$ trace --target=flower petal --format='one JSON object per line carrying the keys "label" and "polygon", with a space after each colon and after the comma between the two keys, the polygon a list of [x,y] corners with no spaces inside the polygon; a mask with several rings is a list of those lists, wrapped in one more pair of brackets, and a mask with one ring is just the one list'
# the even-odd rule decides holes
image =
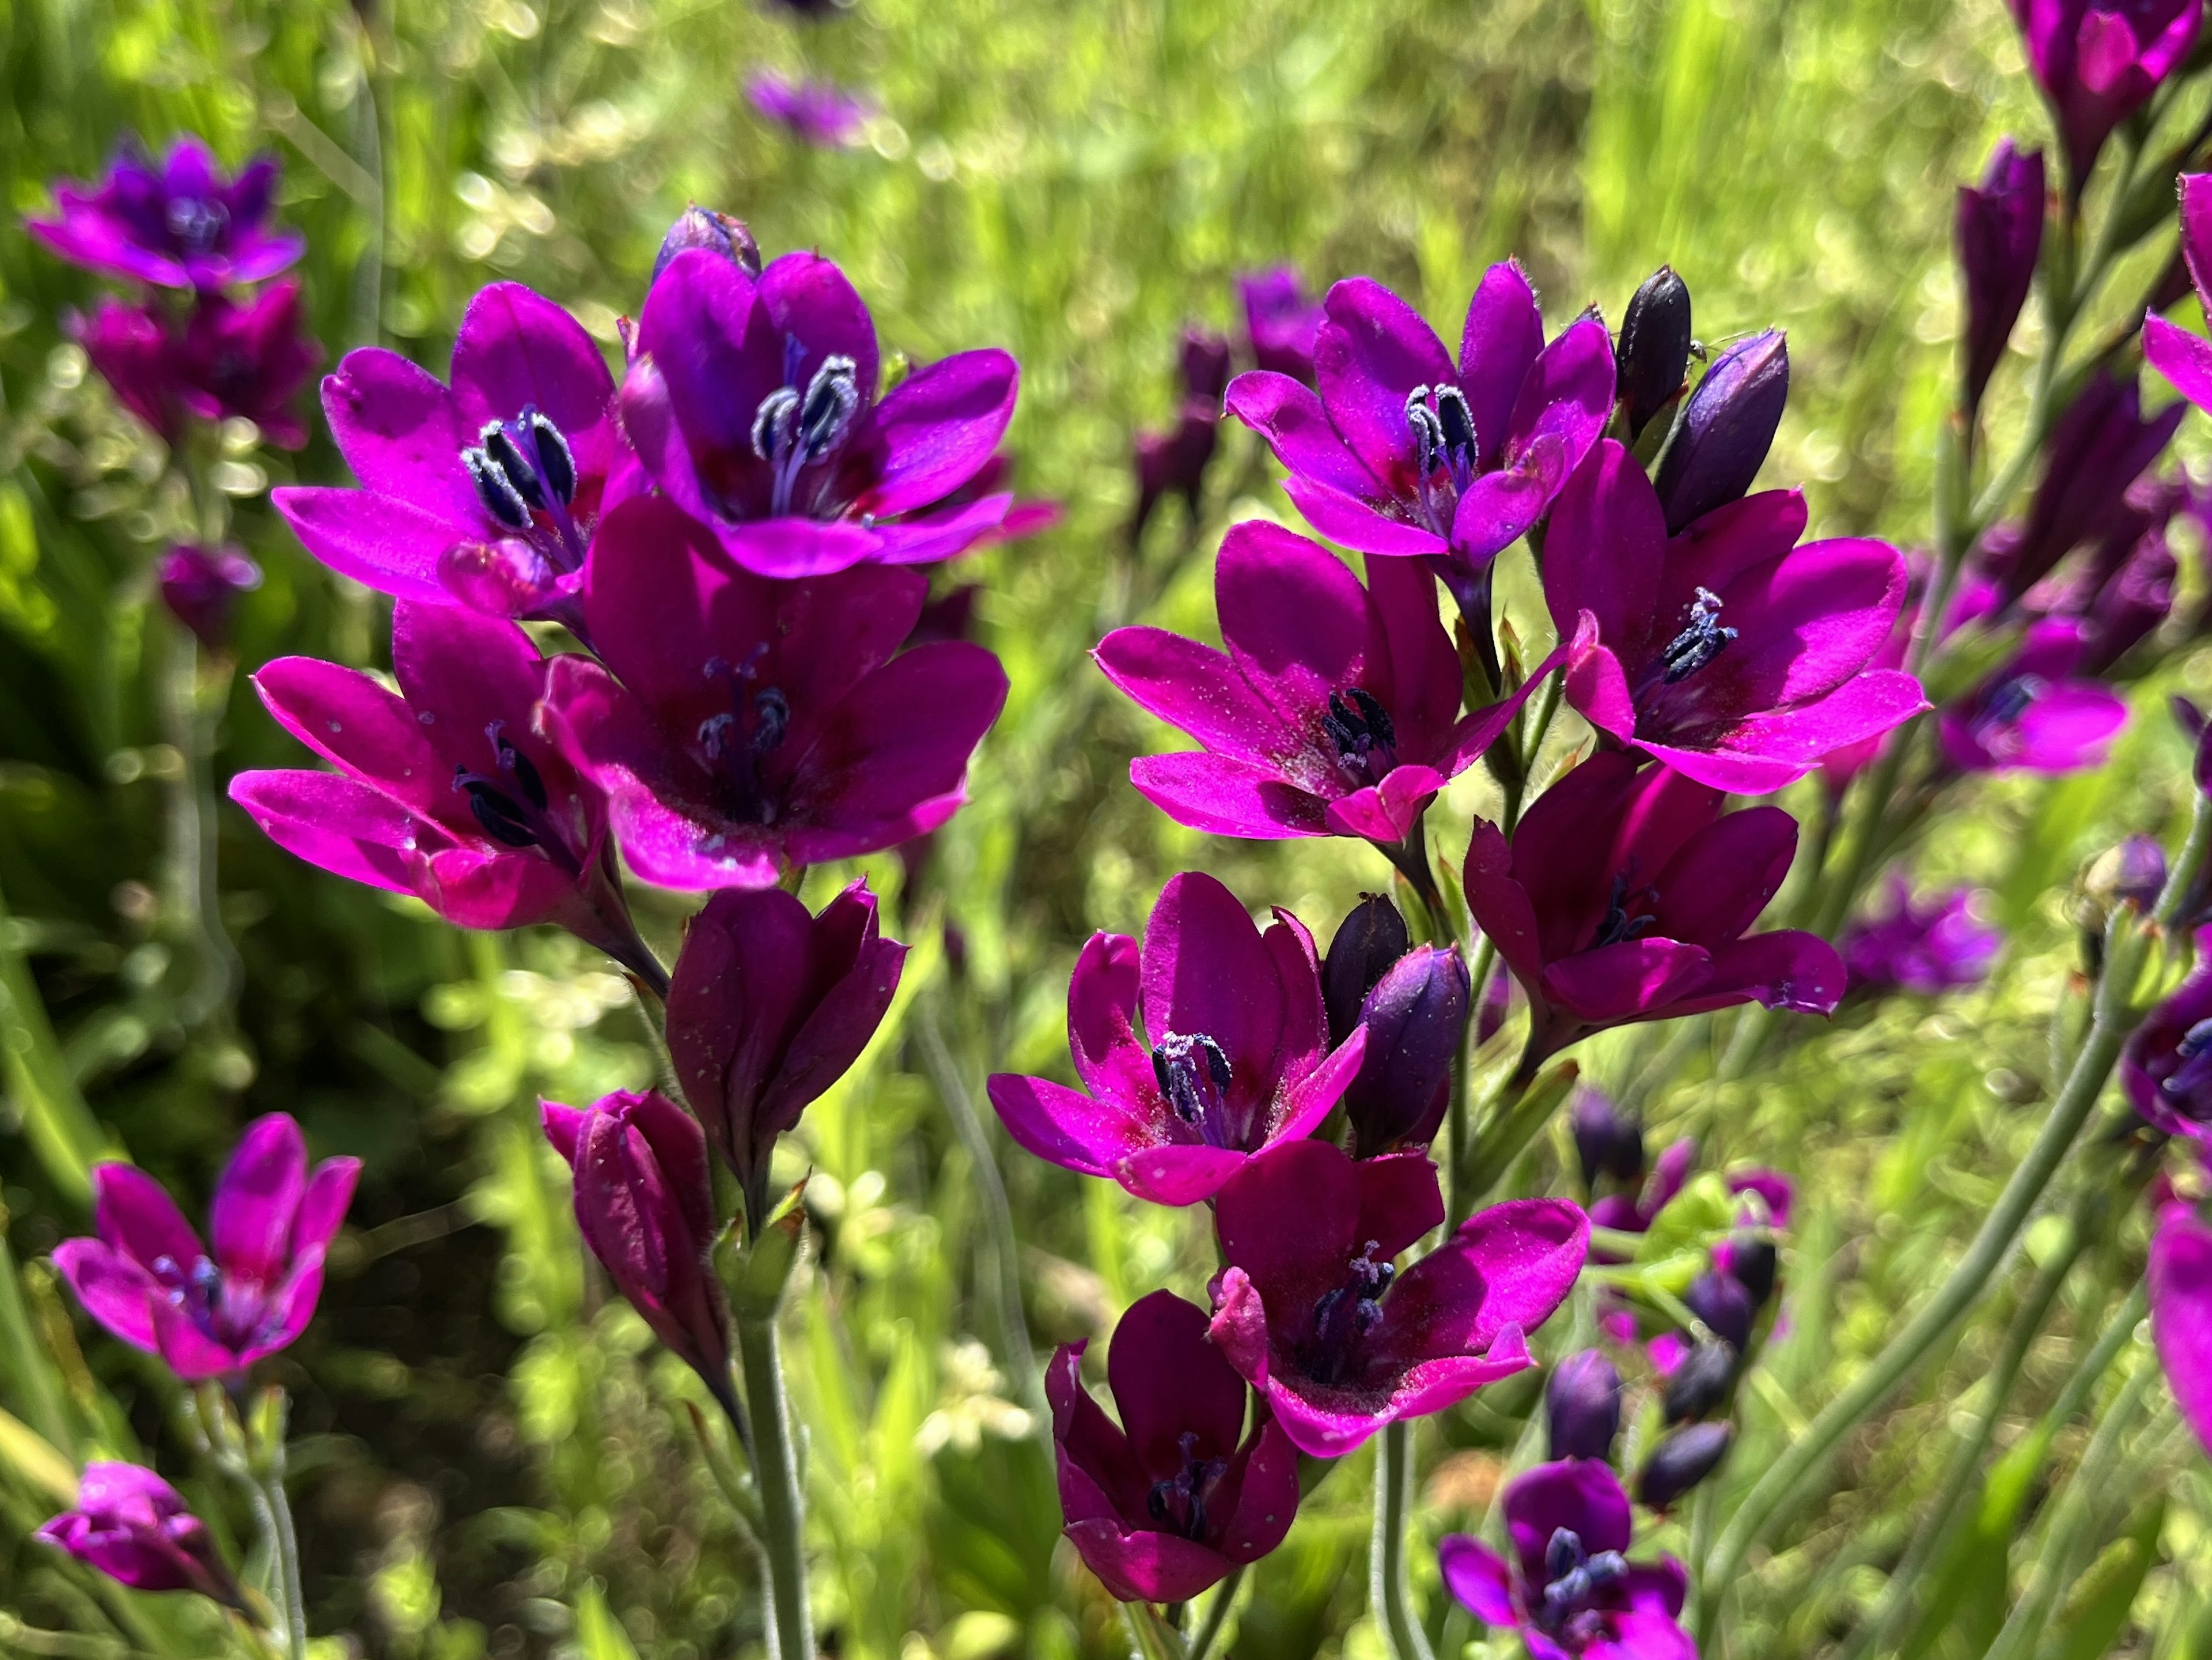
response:
{"label": "flower petal", "polygon": [[1370,278],[1356,277],[1336,283],[1324,300],[1326,317],[1316,337],[1316,368],[1320,396],[1346,448],[1393,494],[1399,478],[1411,476],[1414,450],[1405,405],[1416,387],[1456,383],[1455,367],[1432,330],[1404,300]]}
{"label": "flower petal", "polygon": [[210,1238],[213,1256],[224,1273],[269,1285],[279,1281],[289,1262],[292,1230],[307,1182],[307,1161],[305,1142],[297,1122],[285,1113],[272,1113],[250,1125],[218,1179],[210,1209]]}
{"label": "flower petal", "polygon": [[1012,1140],[1036,1157],[1081,1174],[1109,1177],[1121,1160],[1157,1145],[1154,1129],[1119,1104],[1100,1100],[1043,1079],[1001,1073],[988,1079],[988,1095]]}
{"label": "flower petal", "polygon": [[1530,370],[1544,349],[1542,319],[1532,286],[1516,259],[1490,265],[1473,295],[1463,327],[1455,380],[1468,400],[1475,430],[1481,465],[1487,470],[1499,465],[1512,424],[1516,403]]}
{"label": "flower petal", "polygon": [[1195,751],[1135,759],[1130,767],[1131,781],[1139,794],[1177,823],[1206,833],[1255,839],[1285,839],[1332,834],[1325,817],[1326,802],[1285,781],[1274,767]]}
{"label": "flower petal", "polygon": [[872,484],[854,499],[854,510],[882,517],[928,507],[969,481],[992,459],[1011,419],[1018,396],[1019,374],[1014,358],[1000,350],[981,350],[957,354],[915,372],[890,392],[874,410],[870,435],[880,466]]}

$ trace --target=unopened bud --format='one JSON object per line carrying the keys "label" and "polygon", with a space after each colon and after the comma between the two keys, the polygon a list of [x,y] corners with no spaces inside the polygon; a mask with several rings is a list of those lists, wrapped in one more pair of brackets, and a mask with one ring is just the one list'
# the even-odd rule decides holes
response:
{"label": "unopened bud", "polygon": [[1622,1183],[1634,1183],[1644,1170],[1644,1143],[1640,1124],[1619,1114],[1607,1097],[1592,1087],[1579,1091],[1571,1110],[1571,1125],[1586,1189],[1595,1191],[1600,1176],[1609,1176]]}
{"label": "unopened bud", "polygon": [[1789,367],[1785,337],[1780,331],[1770,330],[1741,342],[1717,358],[1688,399],[1662,462],[1656,483],[1670,534],[1715,508],[1743,496],[1757,476],[1778,428],[1788,395]]}
{"label": "unopened bud", "polygon": [[1717,1261],[1723,1250],[1726,1253],[1725,1270],[1749,1295],[1754,1312],[1771,1298],[1778,1276],[1778,1250],[1772,1239],[1757,1232],[1738,1231],[1716,1250]]}
{"label": "unopened bud", "polygon": [[1637,1500],[1649,1509],[1663,1511],[1713,1472],[1728,1452],[1734,1433],[1732,1426],[1723,1421],[1689,1425],[1671,1433],[1660,1442],[1638,1474],[1636,1487]]}
{"label": "unopened bud", "polygon": [[1669,1425],[1709,1417],[1726,1399],[1735,1379],[1740,1353],[1731,1344],[1723,1341],[1698,1344],[1690,1348],[1668,1378],[1662,1395],[1662,1413]]}
{"label": "unopened bud", "polygon": [[1401,915],[1388,897],[1367,894],[1346,916],[1331,940],[1322,970],[1322,994],[1332,1045],[1342,1043],[1358,1023],[1367,995],[1411,946],[1410,933]]}
{"label": "unopened bud", "polygon": [[1748,1347],[1751,1327],[1755,1310],[1747,1286],[1731,1274],[1711,1270],[1698,1277],[1682,1294],[1685,1304],[1711,1331],[1741,1352]]}
{"label": "unopened bud", "polygon": [[1225,337],[1194,326],[1185,328],[1180,350],[1180,368],[1186,400],[1208,407],[1218,416],[1224,396],[1231,362],[1231,344]]}
{"label": "unopened bud", "polygon": [[1570,1355],[1555,1367],[1548,1383],[1547,1399],[1549,1435],[1549,1457],[1554,1461],[1568,1458],[1606,1459],[1609,1456],[1620,1421],[1622,1383],[1617,1369],[1601,1350],[1591,1348]]}
{"label": "unopened bud", "polygon": [[1355,1157],[1364,1158],[1432,1138],[1448,1104],[1452,1066],[1460,1053],[1472,1000],[1468,971],[1456,948],[1421,945],[1407,952],[1383,976],[1361,1005],[1367,1043],[1360,1070],[1342,1098],[1355,1135]]}
{"label": "unopened bud", "polygon": [[694,249],[705,249],[733,261],[750,276],[758,277],[763,266],[757,243],[745,223],[733,216],[691,204],[670,227],[656,258],[651,277],[655,280],[678,254]]}
{"label": "unopened bud", "polygon": [[1966,290],[1965,349],[1968,406],[1977,404],[2003,353],[2033,283],[2041,245],[2045,209],[2045,167],[2040,152],[2020,153],[2008,137],[1999,143],[1979,185],[1960,189],[1955,219],[1955,246]]}
{"label": "unopened bud", "polygon": [[1639,287],[1626,307],[1617,349],[1617,391],[1632,441],[1680,392],[1686,376],[1692,343],[1692,304],[1688,287],[1670,266],[1663,265]]}
{"label": "unopened bud", "polygon": [[2148,836],[2130,836],[2095,858],[2083,879],[2086,894],[2100,909],[2121,903],[2130,903],[2145,911],[2154,905],[2164,887],[2166,875],[2166,859],[2160,843]]}

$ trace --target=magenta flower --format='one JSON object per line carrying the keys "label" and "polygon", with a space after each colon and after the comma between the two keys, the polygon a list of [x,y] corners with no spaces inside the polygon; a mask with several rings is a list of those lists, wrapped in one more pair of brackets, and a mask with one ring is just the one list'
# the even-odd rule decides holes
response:
{"label": "magenta flower", "polygon": [[[1948,763],[1964,771],[2023,770],[2056,774],[2101,765],[2128,715],[2128,702],[2118,693],[2079,672],[2090,648],[2089,630],[2079,621],[2055,617],[2031,623],[2017,652],[1964,698],[1942,710],[1937,725]],[[1986,587],[1966,594],[1954,615],[1962,622],[1985,606]]]}
{"label": "magenta flower", "polygon": [[1794,929],[1744,935],[1784,879],[1795,854],[1797,827],[1788,813],[1771,806],[1723,813],[1723,791],[1660,766],[1640,771],[1632,757],[1604,752],[1582,763],[1537,799],[1508,841],[1492,824],[1476,819],[1464,874],[1469,909],[1526,991],[1532,1006],[1531,1057],[1548,1055],[1594,1031],[1626,1023],[1668,1018],[1755,1000],[1770,1007],[1830,1014],[1846,982],[1842,963],[1827,942]]}
{"label": "magenta flower", "polygon": [[1308,298],[1297,271],[1285,265],[1238,276],[1235,282],[1244,315],[1246,345],[1258,370],[1286,375],[1310,386],[1315,383],[1317,337],[1327,313],[1324,306]]}
{"label": "magenta flower", "polygon": [[1068,1540],[1111,1594],[1123,1601],[1178,1602],[1188,1599],[1272,1551],[1289,1530],[1299,1499],[1297,1450],[1261,1406],[1245,1435],[1247,1392],[1243,1380],[1209,1340],[1206,1312],[1163,1289],[1136,1302],[1121,1316],[1108,1353],[1108,1381],[1121,1420],[1117,1426],[1085,1388],[1079,1373],[1085,1342],[1060,1347],[1046,1374],[1046,1391],[1052,1411],[1059,1487]]}
{"label": "magenta flower", "polygon": [[1201,751],[1138,758],[1130,771],[1137,790],[1180,824],[1212,833],[1267,839],[1336,834],[1394,844],[1406,839],[1437,791],[1484,754],[1558,658],[1537,668],[1512,697],[1461,718],[1462,666],[1439,617],[1432,579],[1419,564],[1370,559],[1366,589],[1337,557],[1310,541],[1263,520],[1233,526],[1218,556],[1215,592],[1226,654],[1153,627],[1117,629],[1093,653],[1106,676],[1143,708],[1194,736]]}
{"label": "magenta flower", "polygon": [[335,440],[362,488],[286,487],[271,497],[311,554],[342,574],[402,599],[460,605],[495,617],[550,617],[582,628],[574,606],[586,553],[618,464],[627,462],[613,414],[613,378],[592,339],[567,312],[520,284],[502,282],[483,289],[469,303],[453,351],[450,389],[400,356],[377,347],[350,351],[323,384],[323,404]]}
{"label": "magenta flower", "polygon": [[230,623],[240,596],[259,587],[263,575],[257,563],[235,544],[214,550],[191,544],[173,544],[155,564],[155,577],[164,605],[212,653],[228,649]]}
{"label": "magenta flower", "polygon": [[246,1607],[241,1591],[205,1523],[190,1512],[181,1494],[153,1471],[125,1462],[94,1461],[84,1466],[76,1507],[43,1523],[34,1535],[129,1588],[148,1591],[192,1590],[240,1610]]}
{"label": "magenta flower", "polygon": [[729,1315],[710,1256],[720,1229],[714,1213],[705,1136],[697,1121],[659,1092],[616,1091],[581,1110],[556,1103],[541,1102],[542,1125],[549,1140],[572,1170],[574,1212],[583,1238],[611,1280],[664,1345],[697,1372],[718,1401],[736,1415],[730,1373]]}
{"label": "magenta flower", "polygon": [[301,657],[271,661],[253,678],[265,706],[287,730],[338,769],[242,772],[231,781],[230,794],[280,846],[331,873],[392,891],[416,894],[446,920],[468,928],[508,928],[551,921],[598,946],[654,987],[665,978],[633,930],[614,867],[603,795],[569,764],[542,728],[538,710],[552,672],[517,626],[457,608],[402,601],[394,610],[392,656],[399,696],[362,672]]}
{"label": "magenta flower", "polygon": [[1978,185],[1959,188],[1954,227],[1954,245],[1966,291],[1965,363],[1967,405],[1977,405],[2002,357],[2033,283],[2042,240],[2045,206],[2045,171],[2041,151],[2021,153],[2008,137],[2000,141]]}
{"label": "magenta flower", "polygon": [[1613,400],[1615,374],[1610,339],[1601,319],[1585,314],[1546,346],[1534,294],[1517,264],[1491,266],[1471,301],[1456,366],[1429,325],[1399,296],[1366,277],[1340,282],[1328,293],[1316,346],[1317,392],[1287,375],[1261,370],[1242,376],[1229,389],[1228,410],[1264,437],[1291,475],[1285,488],[1316,531],[1364,554],[1449,556],[1463,583],[1540,518],[1603,428]]}
{"label": "magenta flower", "polygon": [[1486,1385],[1532,1365],[1524,1333],[1540,1326],[1571,1292],[1585,1261],[1589,1222],[1573,1204],[1547,1199],[1510,1201],[1475,1214],[1443,1243],[1400,1274],[1394,1259],[1445,1218],[1435,1168],[1417,1152],[1355,1162],[1329,1142],[1296,1140],[1255,1157],[1223,1187],[1216,1203],[1216,1231],[1225,1266],[1212,1283],[1212,1341],[1267,1402],[1294,1445],[1316,1457],[1350,1453],[1389,1423],[1442,1411]]}
{"label": "magenta flower", "polygon": [[1074,1069],[1087,1094],[1040,1078],[998,1073],[988,1080],[990,1099],[1013,1140],[1041,1158],[1083,1174],[1109,1177],[1150,1201],[1180,1206],[1210,1198],[1261,1149],[1311,1134],[1358,1072],[1366,1042],[1363,1028],[1331,1050],[1314,944],[1304,925],[1279,907],[1264,935],[1229,890],[1204,873],[1187,873],[1170,879],[1152,911],[1142,947],[1125,935],[1096,933],[1079,954],[1068,992],[1069,1042]]}
{"label": "magenta flower", "polygon": [[2153,1337],[2166,1377],[2182,1414],[2208,1452],[2212,1454],[2212,1231],[2183,1204],[2170,1204],[2163,1209],[2149,1255],[2148,1281]]}
{"label": "magenta flower", "polygon": [[201,139],[187,133],[175,140],[165,161],[157,165],[135,137],[121,145],[106,177],[93,187],[66,181],[57,187],[56,216],[27,220],[26,229],[64,258],[88,268],[164,287],[209,289],[259,282],[290,266],[305,250],[303,236],[274,229],[270,222],[278,169],[273,158],[260,156],[228,179]]}
{"label": "magenta flower", "polygon": [[1850,990],[1879,995],[1899,990],[1931,995],[1980,982],[2003,946],[2004,932],[1978,917],[1978,892],[1960,887],[1917,903],[1905,879],[1893,875],[1888,885],[1888,903],[1883,915],[1863,918],[1846,930],[1837,944],[1848,973]]}
{"label": "magenta flower", "polygon": [[944,823],[963,802],[966,762],[1003,705],[1007,684],[994,656],[977,645],[946,642],[897,651],[923,607],[927,581],[919,572],[876,568],[779,583],[738,567],[709,531],[662,499],[628,502],[605,522],[587,572],[583,611],[601,660],[565,656],[552,666],[549,714],[578,770],[608,795],[614,835],[638,874],[680,889],[774,886],[783,867],[852,857],[896,845]]}
{"label": "magenta flower", "polygon": [[1875,540],[1844,538],[1798,544],[1808,519],[1802,495],[1772,490],[1724,505],[1670,539],[1656,493],[1626,449],[1605,440],[1562,493],[1545,542],[1544,582],[1551,614],[1563,640],[1572,637],[1565,684],[1567,701],[1611,739],[1645,751],[1689,778],[1735,794],[1766,794],[1801,778],[1830,751],[1888,731],[1928,705],[1910,674],[1869,666],[1891,632],[1906,594],[1906,562],[1894,548]]}
{"label": "magenta flower", "polygon": [[[2142,325],[2142,341],[2145,359],[2197,408],[2212,411],[2212,343],[2155,315],[2148,315]],[[2212,173],[2182,173],[2179,179],[2180,252],[2190,277],[2201,302],[2212,280]],[[2208,314],[2212,314],[2212,304],[2205,305]]]}
{"label": "magenta flower", "polygon": [[960,353],[916,370],[880,399],[877,334],[866,307],[836,265],[811,253],[790,252],[768,264],[757,280],[730,259],[697,250],[676,257],[653,285],[641,315],[635,356],[619,396],[623,424],[653,483],[682,509],[710,527],[738,563],[767,576],[795,577],[834,572],[860,562],[922,563],[957,555],[1001,523],[1010,498],[1001,494],[953,508],[945,500],[990,462],[1014,410],[1019,374],[1012,357],[995,349]]}
{"label": "magenta flower", "polygon": [[54,1264],[91,1316],[121,1341],[159,1357],[185,1382],[235,1376],[295,1341],[311,1319],[321,1289],[325,1248],[338,1230],[358,1177],[359,1160],[337,1157],[309,1169],[304,1138],[291,1116],[273,1113],[251,1124],[218,1178],[210,1213],[210,1245],[204,1245],[166,1192],[151,1177],[128,1164],[106,1163],[94,1168],[96,1237],[66,1240],[53,1250]]}
{"label": "magenta flower", "polygon": [[908,947],[879,933],[876,899],[863,881],[852,884],[814,917],[796,897],[775,888],[719,892],[689,924],[672,980],[666,1006],[666,1037],[683,1093],[741,1185],[748,1230],[757,1234],[767,1214],[769,1159],[776,1137],[795,1127],[803,1110],[848,1070],[876,1031],[897,988]]}
{"label": "magenta flower", "polygon": [[2145,102],[2189,55],[2202,22],[2203,0],[2008,0],[2015,21],[2023,33],[2033,76],[2051,104],[2068,157],[2069,201],[2078,203],[2101,148],[2113,130]]}
{"label": "magenta flower", "polygon": [[761,71],[747,80],[747,97],[758,114],[807,143],[823,148],[848,148],[858,143],[865,127],[876,112],[874,103],[829,82],[797,80],[770,71]]}
{"label": "magenta flower", "polygon": [[1205,475],[1216,450],[1220,407],[1230,366],[1230,347],[1225,338],[1192,326],[1184,331],[1180,356],[1182,396],[1175,425],[1163,430],[1138,433],[1133,444],[1139,491],[1129,532],[1131,544],[1136,545],[1159,502],[1169,494],[1182,496],[1194,525],[1201,508]]}
{"label": "magenta flower", "polygon": [[307,443],[308,430],[293,406],[299,391],[321,358],[320,348],[305,333],[299,283],[289,281],[270,285],[242,306],[217,295],[202,295],[171,348],[177,398],[186,415],[210,423],[238,417],[253,422],[270,441],[285,449],[298,449]]}
{"label": "magenta flower", "polygon": [[1535,1467],[1508,1483],[1501,1501],[1513,1554],[1510,1562],[1469,1535],[1448,1536],[1439,1546],[1439,1564],[1445,1585],[1463,1607],[1487,1626],[1517,1631],[1533,1660],[1696,1660],[1696,1645],[1677,1623],[1688,1586],[1683,1565],[1669,1557],[1650,1566],[1626,1560],[1633,1526],[1630,1501],[1611,1469],[1596,1459],[1569,1459]]}
{"label": "magenta flower", "polygon": [[[2200,967],[2131,1034],[2122,1053],[2121,1079],[2129,1100],[2147,1123],[2162,1134],[2191,1138],[2203,1146],[2212,1146],[2212,964]],[[2212,939],[2200,939],[2200,963],[2203,960],[2203,946]]]}
{"label": "magenta flower", "polygon": [[122,405],[167,441],[173,441],[179,432],[179,384],[174,347],[161,314],[151,305],[103,299],[88,318],[70,314],[64,325]]}

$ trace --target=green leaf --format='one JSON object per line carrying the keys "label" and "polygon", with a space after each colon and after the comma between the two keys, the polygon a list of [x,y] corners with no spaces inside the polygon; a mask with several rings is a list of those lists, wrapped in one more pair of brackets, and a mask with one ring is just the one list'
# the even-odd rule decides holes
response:
{"label": "green leaf", "polygon": [[2158,1561],[2158,1542],[2167,1505],[2162,1493],[2141,1508],[2129,1532],[2111,1542],[2069,1590],[2058,1615],[2062,1636],[2057,1660],[2097,1660],[2112,1650],[2126,1622],[2148,1572]]}
{"label": "green leaf", "polygon": [[594,1580],[587,1584],[575,1602],[577,1642],[583,1660],[638,1660],[636,1651],[622,1626],[608,1608],[599,1584]]}

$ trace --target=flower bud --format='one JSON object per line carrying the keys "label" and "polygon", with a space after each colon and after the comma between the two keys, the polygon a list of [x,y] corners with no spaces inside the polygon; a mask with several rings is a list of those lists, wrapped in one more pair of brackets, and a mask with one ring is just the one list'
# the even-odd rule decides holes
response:
{"label": "flower bud", "polygon": [[701,247],[733,261],[750,276],[758,277],[763,266],[757,243],[745,222],[732,216],[695,204],[690,204],[672,225],[657,255],[651,276],[655,281],[678,253]]}
{"label": "flower bud", "polygon": [[1210,414],[1219,416],[1231,369],[1231,347],[1226,337],[1194,326],[1185,328],[1180,351],[1180,368],[1186,401],[1205,406]]}
{"label": "flower bud", "polygon": [[2160,843],[2152,837],[2139,835],[2130,836],[2097,857],[2088,868],[2084,885],[2087,897],[2102,911],[2118,903],[2130,903],[2146,911],[2154,904],[2165,885],[2166,872],[2165,856]]}
{"label": "flower bud", "polygon": [[1424,1144],[1433,1137],[1448,1106],[1452,1065],[1460,1052],[1473,995],[1468,971],[1456,948],[1424,945],[1414,947],[1393,965],[1365,998],[1361,1011],[1368,1037],[1361,1068],[1342,1098],[1355,1135],[1355,1156],[1365,1158],[1407,1144]]}
{"label": "flower bud", "polygon": [[1778,1275],[1778,1249],[1772,1239],[1762,1234],[1740,1230],[1716,1249],[1716,1261],[1732,1279],[1744,1287],[1751,1300],[1754,1315],[1771,1297]]}
{"label": "flower bud", "polygon": [[1322,970],[1322,988],[1332,1046],[1342,1043],[1358,1023],[1367,995],[1411,947],[1410,933],[1403,917],[1391,900],[1382,895],[1367,895],[1344,918],[1331,941]]}
{"label": "flower bud", "polygon": [[2008,137],[1999,143],[1978,186],[1964,186],[1959,190],[1954,232],[1956,252],[1966,289],[1966,318],[1964,341],[1968,407],[1977,405],[2005,349],[2033,283],[2042,239],[2045,216],[2045,170],[2041,152],[2020,153]]}
{"label": "flower bud", "polygon": [[1715,360],[1689,398],[1662,459],[1656,482],[1670,534],[1717,507],[1741,497],[1753,482],[1778,430],[1788,394],[1789,367],[1785,336],[1771,329],[1739,343]]}
{"label": "flower bud", "polygon": [[94,1461],[86,1465],[80,1481],[76,1508],[53,1517],[38,1529],[37,1536],[124,1585],[145,1591],[195,1590],[236,1609],[246,1607],[240,1588],[204,1522],[189,1511],[180,1493],[153,1471],[124,1462]]}
{"label": "flower bud", "polygon": [[1644,1465],[1637,1478],[1636,1499],[1647,1508],[1663,1511],[1712,1472],[1726,1455],[1733,1438],[1733,1426],[1723,1421],[1689,1425],[1662,1438]]}
{"label": "flower bud", "polygon": [[1662,1394],[1662,1413],[1668,1425],[1706,1418],[1726,1400],[1735,1377],[1740,1352],[1726,1341],[1700,1343],[1688,1349],[1667,1380]]}
{"label": "flower bud", "polygon": [[1622,1183],[1633,1183],[1643,1175],[1644,1165],[1644,1139],[1640,1124],[1617,1113],[1608,1098],[1593,1087],[1579,1091],[1571,1110],[1571,1125],[1586,1189],[1595,1191],[1600,1176],[1609,1176]]}
{"label": "flower bud", "polygon": [[258,566],[240,549],[232,545],[212,550],[187,544],[172,546],[157,564],[156,575],[161,598],[167,609],[211,652],[223,651],[228,645],[230,623],[240,595],[259,587],[263,575]]}
{"label": "flower bud", "polygon": [[1253,362],[1261,370],[1285,374],[1311,386],[1316,378],[1314,362],[1317,331],[1326,315],[1322,306],[1307,297],[1297,273],[1286,266],[1241,276],[1236,280],[1245,315],[1246,334]]}
{"label": "flower bud", "polygon": [[1692,343],[1692,302],[1688,287],[1670,266],[1663,265],[1640,286],[1627,306],[1617,347],[1617,391],[1631,441],[1682,391]]}
{"label": "flower bud", "polygon": [[1602,1460],[1608,1456],[1620,1422],[1622,1383],[1617,1369],[1601,1351],[1592,1347],[1571,1355],[1559,1364],[1549,1380],[1547,1396],[1551,1461],[1574,1457]]}
{"label": "flower bud", "polygon": [[1716,1270],[1699,1275],[1682,1295],[1685,1304],[1717,1336],[1741,1352],[1748,1347],[1755,1306],[1747,1287],[1733,1275]]}

